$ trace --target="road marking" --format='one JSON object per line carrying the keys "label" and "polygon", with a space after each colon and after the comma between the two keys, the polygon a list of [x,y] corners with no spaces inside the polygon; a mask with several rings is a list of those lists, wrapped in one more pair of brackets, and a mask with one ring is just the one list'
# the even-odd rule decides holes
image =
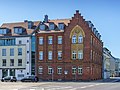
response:
{"label": "road marking", "polygon": [[104,84],[105,83],[101,83],[99,84],[94,84],[81,87],[79,88],[83,88],[81,89],[86,88],[87,88],[96,86]]}

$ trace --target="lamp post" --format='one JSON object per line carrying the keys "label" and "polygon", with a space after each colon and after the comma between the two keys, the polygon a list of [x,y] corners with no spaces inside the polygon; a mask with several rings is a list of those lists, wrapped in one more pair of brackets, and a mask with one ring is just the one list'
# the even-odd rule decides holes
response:
{"label": "lamp post", "polygon": [[54,80],[53,73],[54,75],[54,70],[52,68],[52,81]]}
{"label": "lamp post", "polygon": [[68,73],[68,71],[66,69],[64,72],[65,76],[65,80],[66,80],[66,76]]}

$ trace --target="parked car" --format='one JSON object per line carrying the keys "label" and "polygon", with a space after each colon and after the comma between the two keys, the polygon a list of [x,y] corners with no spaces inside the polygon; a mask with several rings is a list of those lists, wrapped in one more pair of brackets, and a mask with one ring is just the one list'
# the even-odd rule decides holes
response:
{"label": "parked car", "polygon": [[22,79],[21,78],[21,82],[38,82],[38,77],[36,76],[29,76],[25,77]]}
{"label": "parked car", "polygon": [[6,81],[5,82],[9,81],[12,82],[16,82],[17,80],[15,76],[5,76],[7,77],[3,77],[1,80],[2,82]]}

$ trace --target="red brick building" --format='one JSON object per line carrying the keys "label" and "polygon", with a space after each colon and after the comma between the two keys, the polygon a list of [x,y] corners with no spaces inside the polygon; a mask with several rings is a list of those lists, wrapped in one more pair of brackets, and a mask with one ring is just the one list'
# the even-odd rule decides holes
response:
{"label": "red brick building", "polygon": [[36,34],[36,75],[42,80],[94,80],[101,79],[102,77],[102,52],[103,44],[100,38],[101,36],[98,32],[94,26],[91,22],[92,21],[85,21],[81,15],[78,10],[77,10],[73,17],[69,19],[63,19],[49,20],[47,14],[45,17],[44,21],[40,23],[39,29]]}

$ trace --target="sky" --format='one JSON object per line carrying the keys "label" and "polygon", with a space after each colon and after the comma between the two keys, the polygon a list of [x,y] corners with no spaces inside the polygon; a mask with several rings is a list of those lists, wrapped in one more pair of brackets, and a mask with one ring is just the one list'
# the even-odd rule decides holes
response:
{"label": "sky", "polygon": [[76,10],[80,10],[79,11],[84,17],[85,20],[90,20],[92,21],[94,25],[100,33],[102,37],[102,40],[105,48],[106,46],[111,52],[114,57],[119,58],[120,58],[120,47],[119,49],[120,43],[119,39],[120,33],[120,0],[0,0],[0,25],[2,25],[2,23],[19,22],[26,20],[35,21],[42,20],[44,19],[44,15],[48,14],[49,19],[58,19],[71,18],[75,14]]}

